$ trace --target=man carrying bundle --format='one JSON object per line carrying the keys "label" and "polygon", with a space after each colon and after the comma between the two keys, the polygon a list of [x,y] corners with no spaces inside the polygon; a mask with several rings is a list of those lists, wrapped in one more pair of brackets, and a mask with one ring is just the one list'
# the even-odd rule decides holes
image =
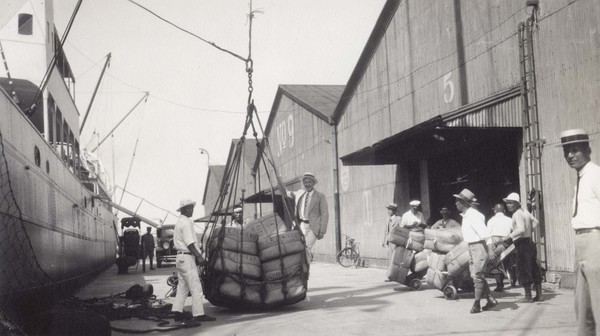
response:
{"label": "man carrying bundle", "polygon": [[[491,292],[488,284],[484,276],[484,273],[488,259],[493,260],[496,258],[493,247],[491,237],[485,223],[485,217],[472,206],[475,204],[475,195],[468,189],[463,189],[460,193],[452,195],[457,199],[455,203],[457,208],[463,217],[462,222],[462,228],[463,240],[468,243],[469,253],[470,258],[469,265],[470,273],[474,283],[475,301],[470,311],[471,314],[491,309],[498,304]],[[480,307],[480,301],[484,296],[487,300],[486,306]]]}
{"label": "man carrying bundle", "polygon": [[[493,209],[495,214],[488,222],[488,227],[494,243],[501,241],[505,237],[509,235],[511,230],[512,222],[511,218],[505,215],[505,206],[501,203],[497,203]],[[512,252],[506,256],[502,262],[502,267],[505,269],[497,269],[498,273],[495,274],[496,285],[495,292],[502,292],[504,287],[504,282],[505,272],[508,272],[510,277],[511,287],[514,287],[516,283],[516,274],[514,254]]]}

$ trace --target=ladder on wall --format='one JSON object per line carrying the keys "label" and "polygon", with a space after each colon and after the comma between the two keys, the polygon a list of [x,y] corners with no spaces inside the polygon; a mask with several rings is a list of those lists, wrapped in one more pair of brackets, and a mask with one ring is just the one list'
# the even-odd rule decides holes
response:
{"label": "ladder on wall", "polygon": [[522,116],[523,146],[525,165],[525,183],[527,195],[527,208],[540,222],[539,226],[533,233],[533,238],[536,243],[538,258],[543,268],[547,270],[547,258],[545,224],[543,206],[542,171],[542,151],[545,140],[540,138],[536,85],[533,40],[533,32],[535,20],[533,14],[526,21],[519,24],[518,34],[519,46],[519,54],[521,82]]}

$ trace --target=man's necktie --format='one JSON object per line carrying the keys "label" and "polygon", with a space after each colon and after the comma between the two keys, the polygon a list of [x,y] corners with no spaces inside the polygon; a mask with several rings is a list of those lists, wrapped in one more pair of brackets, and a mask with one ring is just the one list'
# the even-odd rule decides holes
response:
{"label": "man's necktie", "polygon": [[578,171],[577,178],[577,182],[575,198],[575,207],[573,215],[574,218],[577,214],[578,206],[578,192],[579,190],[580,176]]}
{"label": "man's necktie", "polygon": [[307,193],[305,193],[304,198],[303,215],[304,219],[307,219],[308,217],[308,206],[309,194]]}

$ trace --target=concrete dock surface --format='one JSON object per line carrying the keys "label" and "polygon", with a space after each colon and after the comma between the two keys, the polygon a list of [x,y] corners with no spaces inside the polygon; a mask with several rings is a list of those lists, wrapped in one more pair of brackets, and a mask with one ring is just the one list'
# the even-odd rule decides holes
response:
{"label": "concrete dock surface", "polygon": [[[216,322],[204,322],[198,327],[149,333],[164,335],[237,335],[241,336],[294,335],[326,336],[347,335],[576,335],[572,289],[545,290],[544,294],[545,302],[524,304],[514,302],[523,297],[523,289],[519,287],[505,289],[504,293],[495,293],[500,304],[490,311],[473,314],[469,313],[473,300],[473,293],[459,293],[457,300],[447,300],[441,291],[423,284],[422,290],[416,291],[395,282],[385,282],[386,270],[370,268],[344,268],[336,264],[313,262],[311,266],[307,300],[269,312],[251,313],[242,313],[214,306],[205,300],[204,307],[207,314],[216,318]],[[144,272],[140,268],[130,268],[129,274],[117,274],[116,267],[110,268],[74,295],[81,299],[104,297],[125,291],[134,284],[152,284],[156,298],[172,304],[173,299],[164,297],[169,288],[165,279],[177,270],[173,267],[165,267]],[[157,326],[156,322],[137,319],[113,320],[110,325],[117,328],[144,331]],[[191,311],[191,298],[187,298],[185,310]],[[112,335],[128,335],[132,334],[113,330]],[[494,288],[494,280],[489,278],[490,285]]]}

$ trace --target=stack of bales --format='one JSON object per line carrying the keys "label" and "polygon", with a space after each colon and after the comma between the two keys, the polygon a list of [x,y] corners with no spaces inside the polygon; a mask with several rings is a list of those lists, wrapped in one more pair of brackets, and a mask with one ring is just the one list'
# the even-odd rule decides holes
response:
{"label": "stack of bales", "polygon": [[306,255],[306,247],[303,235],[299,230],[288,230],[284,222],[277,215],[273,214],[249,223],[240,228],[234,227],[216,228],[209,239],[209,262],[203,275],[207,299],[215,305],[236,308],[261,308],[279,306],[295,303],[304,299],[306,295],[309,265]]}
{"label": "stack of bales", "polygon": [[[460,228],[453,228],[449,229],[439,229],[437,230],[425,229],[424,232],[425,239],[424,244],[424,248],[432,251],[428,257],[428,262],[429,268],[426,277],[426,282],[431,286],[437,289],[442,290],[447,283],[449,274],[448,265],[446,261],[446,254],[452,251],[460,245],[463,240],[462,236],[462,232]],[[451,254],[450,258],[454,260],[454,254]],[[455,264],[452,265],[454,270]],[[463,262],[462,258],[459,262]]]}
{"label": "stack of bales", "polygon": [[[413,272],[421,271],[427,268],[427,264],[422,262],[423,254],[418,258],[421,262],[417,263],[415,255],[419,255],[424,249],[425,236],[423,232],[417,231],[412,231],[406,228],[398,226],[395,226],[390,233],[388,240],[388,242],[396,245],[392,253],[389,266],[387,272],[388,279],[401,283],[404,283],[411,267]],[[413,261],[415,262],[413,266]]]}

